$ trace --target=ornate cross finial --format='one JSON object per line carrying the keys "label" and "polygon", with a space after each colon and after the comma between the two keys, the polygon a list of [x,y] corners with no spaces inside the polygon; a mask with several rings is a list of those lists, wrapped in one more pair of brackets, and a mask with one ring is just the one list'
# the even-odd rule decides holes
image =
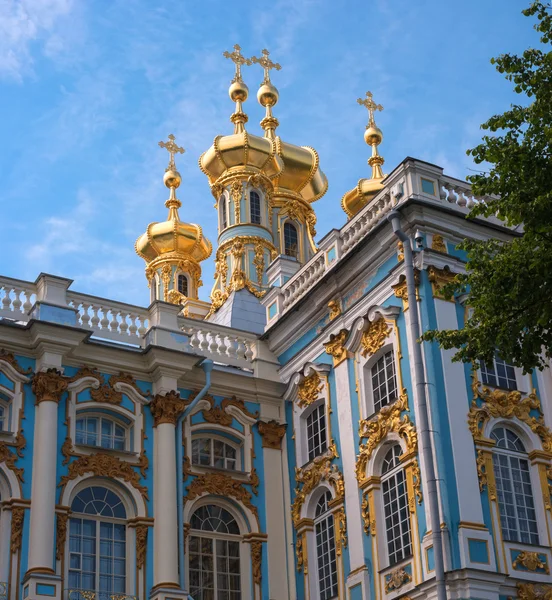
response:
{"label": "ornate cross finial", "polygon": [[175,137],[173,134],[169,134],[167,142],[160,141],[158,144],[161,148],[164,148],[168,151],[170,156],[169,163],[167,170],[176,170],[174,158],[176,152],[182,154],[185,152],[184,148],[178,146],[175,142]]}
{"label": "ornate cross finial", "polygon": [[383,106],[380,104],[376,104],[373,100],[373,94],[369,91],[367,91],[365,99],[358,98],[357,103],[364,106],[368,109],[369,113],[369,124],[374,126],[374,111],[378,110],[379,111],[383,111]]}
{"label": "ornate cross finial", "polygon": [[232,83],[238,82],[242,82],[241,71],[241,67],[244,65],[251,65],[252,61],[241,54],[241,48],[238,44],[234,44],[234,51],[231,53],[227,51],[223,52],[223,56],[233,61],[235,65],[236,70],[234,80],[233,78]]}
{"label": "ornate cross finial", "polygon": [[269,51],[266,49],[262,49],[262,58],[252,57],[251,60],[252,62],[260,65],[264,70],[264,78],[261,84],[262,85],[270,83],[270,70],[274,68],[279,71],[281,69],[281,65],[277,63],[272,62],[269,58]]}

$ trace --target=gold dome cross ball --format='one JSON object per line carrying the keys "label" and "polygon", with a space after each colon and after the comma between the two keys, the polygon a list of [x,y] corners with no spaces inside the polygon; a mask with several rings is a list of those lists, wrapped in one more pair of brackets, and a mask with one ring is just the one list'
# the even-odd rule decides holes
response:
{"label": "gold dome cross ball", "polygon": [[383,111],[383,106],[380,104],[376,104],[373,100],[373,94],[369,91],[367,91],[365,99],[358,98],[357,103],[364,106],[368,109],[369,113],[369,125],[372,126],[374,125],[374,113],[376,110]]}
{"label": "gold dome cross ball", "polygon": [[234,51],[231,53],[227,51],[223,52],[224,57],[233,61],[235,65],[236,69],[235,76],[231,83],[242,82],[241,72],[241,68],[244,64],[248,66],[252,64],[252,61],[241,54],[241,48],[238,44],[234,44]]}
{"label": "gold dome cross ball", "polygon": [[173,134],[169,134],[167,142],[160,141],[158,144],[161,148],[165,148],[169,153],[170,157],[169,164],[166,171],[171,170],[176,170],[174,158],[175,154],[178,153],[182,154],[185,152],[184,148],[178,146],[175,142],[175,137]]}
{"label": "gold dome cross ball", "polygon": [[281,70],[281,65],[277,63],[272,62],[269,58],[269,51],[266,49],[262,49],[262,58],[252,57],[251,60],[253,63],[261,65],[264,70],[264,79],[260,86],[270,83],[270,70],[272,69]]}

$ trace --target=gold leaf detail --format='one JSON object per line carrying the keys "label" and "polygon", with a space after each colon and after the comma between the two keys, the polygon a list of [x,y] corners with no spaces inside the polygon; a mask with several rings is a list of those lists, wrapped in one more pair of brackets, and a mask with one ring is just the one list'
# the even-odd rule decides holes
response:
{"label": "gold leaf detail", "polygon": [[147,541],[148,533],[148,525],[141,524],[136,526],[136,566],[138,570],[142,569],[145,565],[146,561]]}
{"label": "gold leaf detail", "polygon": [[298,387],[298,405],[302,408],[307,406],[318,400],[323,387],[319,373],[317,371],[313,371],[313,373],[302,380]]}
{"label": "gold leaf detail", "polygon": [[69,514],[67,513],[57,513],[56,518],[56,560],[61,561],[64,554],[64,552],[67,536],[67,525]]}
{"label": "gold leaf detail", "polygon": [[344,344],[348,336],[349,330],[343,329],[337,334],[330,334],[330,342],[324,343],[325,351],[333,357],[333,362],[334,366],[337,366],[347,358],[347,351],[344,346]]}
{"label": "gold leaf detail", "polygon": [[364,357],[373,355],[382,348],[387,338],[391,332],[391,328],[382,317],[370,323],[367,330],[363,334],[361,340],[362,349],[362,354]]}
{"label": "gold leaf detail", "polygon": [[257,540],[251,542],[251,552],[252,572],[253,580],[256,585],[260,585],[262,580],[262,542]]}
{"label": "gold leaf detail", "polygon": [[223,473],[206,473],[196,477],[187,488],[186,500],[190,501],[206,493],[221,496],[229,496],[241,502],[257,516],[258,512],[257,507],[253,505],[251,501],[252,497],[251,493],[245,488],[241,482],[233,479],[229,476]]}
{"label": "gold leaf detail", "polygon": [[401,567],[391,572],[386,578],[385,583],[385,592],[388,593],[394,590],[398,590],[399,589],[408,583],[412,582],[412,575],[405,570],[405,569]]}
{"label": "gold leaf detail", "polygon": [[259,432],[262,437],[262,447],[279,450],[281,449],[281,441],[285,434],[287,428],[286,424],[280,424],[278,421],[272,420],[268,422],[260,421],[257,424]]}
{"label": "gold leaf detail", "polygon": [[57,369],[52,368],[45,371],[42,371],[35,374],[32,379],[32,390],[36,398],[37,404],[43,401],[52,401],[58,403],[60,400],[63,393],[67,389],[68,383],[67,378],[63,377]]}
{"label": "gold leaf detail", "polygon": [[12,508],[11,532],[10,541],[12,554],[17,553],[21,549],[24,519],[25,511],[24,507],[16,506]]}
{"label": "gold leaf detail", "polygon": [[447,249],[446,244],[442,235],[438,234],[434,234],[432,238],[432,241],[431,248],[436,251],[441,252],[446,254],[447,253]]}
{"label": "gold leaf detail", "polygon": [[0,361],[6,362],[12,366],[17,372],[23,375],[29,375],[32,371],[31,366],[25,370],[21,367],[15,358],[14,354],[4,349],[0,348]]}
{"label": "gold leaf detail", "polygon": [[[528,551],[521,551],[511,565],[516,569],[521,566],[530,571],[534,572],[540,570],[547,574],[551,573],[546,559],[546,555]],[[541,560],[540,556],[543,556],[545,560]]]}
{"label": "gold leaf detail", "polygon": [[14,466],[17,459],[17,455],[11,451],[8,447],[5,442],[0,442],[0,462],[6,465],[16,476],[18,480],[22,483],[24,482],[24,469]]}

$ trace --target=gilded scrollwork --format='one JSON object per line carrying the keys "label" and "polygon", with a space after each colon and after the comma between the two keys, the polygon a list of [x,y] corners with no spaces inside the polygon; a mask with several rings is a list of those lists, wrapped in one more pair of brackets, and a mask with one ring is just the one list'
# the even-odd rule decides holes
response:
{"label": "gilded scrollwork", "polygon": [[348,329],[343,329],[337,334],[331,334],[329,342],[324,343],[325,351],[333,357],[333,362],[334,366],[337,366],[347,358],[347,351],[345,347],[345,342],[349,334]]}
{"label": "gilded scrollwork", "polygon": [[3,361],[11,365],[19,374],[24,375],[28,375],[32,373],[32,368],[30,367],[24,369],[20,366],[13,353],[9,352],[1,347],[0,350],[0,361]]}
{"label": "gilded scrollwork", "polygon": [[320,375],[317,371],[313,370],[311,374],[307,376],[299,383],[297,395],[299,407],[303,408],[311,404],[320,398],[320,396],[323,386]]}
{"label": "gilded scrollwork", "polygon": [[486,468],[486,461],[485,454],[482,449],[477,450],[476,461],[477,470],[479,482],[479,486],[481,493],[485,488],[488,482]]}
{"label": "gilded scrollwork", "polygon": [[348,542],[347,533],[347,526],[345,510],[343,506],[334,514],[335,540],[336,555],[341,556],[343,549],[347,547]]}
{"label": "gilded scrollwork", "polygon": [[341,315],[342,311],[341,304],[339,299],[334,299],[329,302],[328,301],[329,315],[329,320],[331,321]]}
{"label": "gilded scrollwork", "polygon": [[244,486],[242,482],[236,480],[224,473],[206,473],[196,476],[187,488],[186,500],[190,501],[204,494],[212,494],[225,496],[229,496],[241,502],[245,506],[250,509],[255,516],[258,516],[258,508],[251,503],[252,495]]}
{"label": "gilded scrollwork", "polygon": [[421,489],[421,474],[419,464],[417,459],[414,459],[410,467],[413,481],[413,488],[416,499],[419,505],[423,500],[423,495]]}
{"label": "gilded scrollwork", "polygon": [[[403,310],[408,310],[408,296],[406,278],[404,274],[399,277],[398,283],[391,286],[394,291],[394,295],[402,300],[403,306]],[[420,282],[420,271],[417,269],[414,270],[415,278],[416,294],[416,298],[419,299],[418,287]]]}
{"label": "gilded scrollwork", "polygon": [[243,195],[243,183],[239,180],[233,180],[230,186],[230,191],[234,205],[234,212],[235,222],[237,225],[240,221],[240,205],[241,199]]}
{"label": "gilded scrollwork", "polygon": [[69,515],[69,513],[62,513],[58,512],[56,516],[56,560],[60,561],[64,555],[64,551],[67,538],[67,526]]}
{"label": "gilded scrollwork", "polygon": [[185,408],[187,404],[185,400],[181,398],[179,392],[173,390],[163,395],[157,394],[149,405],[154,419],[154,427],[164,423],[169,423],[175,425],[178,417]]}
{"label": "gilded scrollwork", "polygon": [[[520,566],[532,572],[542,571],[546,574],[550,574],[549,566],[545,554],[540,554],[537,552],[521,551],[516,557],[512,564],[512,568],[516,569]],[[542,555],[543,559],[540,559]]]}
{"label": "gilded scrollwork", "polygon": [[100,453],[91,455],[81,456],[69,465],[68,474],[61,477],[58,487],[65,486],[68,482],[88,473],[92,473],[97,476],[101,476],[111,478],[119,478],[130,484],[141,493],[145,500],[148,500],[148,492],[146,486],[140,485],[140,477],[131,464],[111,455]]}
{"label": "gilded scrollwork", "polygon": [[516,584],[517,592],[517,600],[552,600],[552,586],[546,584],[530,583],[525,583],[519,582]]}
{"label": "gilded scrollwork", "polygon": [[363,334],[361,339],[362,353],[364,357],[373,355],[382,348],[387,338],[392,330],[383,317],[380,318],[370,323],[367,329]]}
{"label": "gilded scrollwork", "polygon": [[376,416],[369,420],[361,420],[359,427],[359,437],[368,440],[361,445],[356,467],[356,475],[360,485],[366,481],[366,468],[373,451],[390,432],[394,432],[404,439],[407,453],[416,455],[418,446],[416,429],[407,414],[402,415],[403,412],[408,411],[408,399],[405,388],[397,401],[390,405],[384,406]]}
{"label": "gilded scrollwork", "polygon": [[16,467],[15,465],[18,455],[12,452],[9,448],[5,442],[0,442],[0,463],[4,464],[14,473],[18,480],[22,483],[24,482],[24,468]]}
{"label": "gilded scrollwork", "polygon": [[362,495],[361,514],[364,524],[363,528],[366,535],[376,536],[376,523],[375,518],[371,517],[370,504],[370,496],[368,491],[364,490]]}
{"label": "gilded scrollwork", "polygon": [[[545,424],[541,408],[541,404],[534,390],[525,397],[517,390],[507,391],[499,389],[491,389],[480,384],[474,371],[472,388],[474,395],[468,417],[468,426],[475,441],[484,439],[483,431],[486,423],[492,418],[502,418],[511,419],[515,418],[529,426],[532,431],[540,437],[544,452],[552,452],[552,432]],[[531,412],[538,412],[537,417]]]}
{"label": "gilded scrollwork", "polygon": [[10,545],[12,554],[16,554],[21,549],[22,541],[24,520],[25,512],[25,508],[21,506],[15,506],[12,508],[11,523]]}
{"label": "gilded scrollwork", "polygon": [[262,580],[262,542],[258,540],[254,540],[250,542],[251,550],[251,556],[252,572],[253,580],[256,585],[260,585]]}
{"label": "gilded scrollwork", "polygon": [[395,591],[401,588],[408,583],[412,582],[412,575],[403,568],[399,567],[390,573],[385,579],[385,592],[388,593]]}
{"label": "gilded scrollwork", "polygon": [[332,465],[333,456],[322,456],[315,460],[304,469],[296,468],[295,473],[296,486],[295,497],[292,507],[292,518],[296,527],[301,518],[301,511],[305,501],[308,496],[320,483],[325,482],[329,484],[334,490],[335,494],[333,501],[343,500],[344,496],[344,481],[343,477],[336,464]]}
{"label": "gilded scrollwork", "polygon": [[36,404],[45,401],[52,401],[57,403],[61,400],[61,395],[65,392],[68,386],[68,379],[63,376],[60,371],[54,368],[50,368],[45,371],[41,371],[35,374],[32,379],[32,391],[36,398]]}
{"label": "gilded scrollwork", "polygon": [[267,448],[279,450],[281,449],[281,441],[285,434],[287,428],[286,424],[282,424],[274,420],[266,422],[262,421],[258,421],[257,426],[262,439],[262,444],[263,448]]}
{"label": "gilded scrollwork", "polygon": [[442,270],[432,265],[428,267],[428,278],[432,285],[433,296],[437,298],[445,299],[443,292],[443,288],[448,284],[452,282],[457,275],[453,272],[452,273],[447,265]]}
{"label": "gilded scrollwork", "polygon": [[147,541],[148,533],[148,526],[144,524],[140,524],[135,527],[136,539],[136,568],[139,570],[145,566],[146,562]]}
{"label": "gilded scrollwork", "polygon": [[431,247],[432,249],[446,254],[447,253],[447,249],[446,244],[442,235],[438,234],[434,234],[432,238],[432,242]]}

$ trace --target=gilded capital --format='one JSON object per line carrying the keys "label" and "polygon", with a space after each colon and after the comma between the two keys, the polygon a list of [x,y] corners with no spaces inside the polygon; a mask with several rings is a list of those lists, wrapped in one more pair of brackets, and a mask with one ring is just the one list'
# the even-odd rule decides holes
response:
{"label": "gilded capital", "polygon": [[262,438],[262,448],[269,448],[279,450],[281,449],[281,441],[285,434],[287,426],[286,424],[281,424],[274,420],[267,422],[259,421],[257,425],[260,434]]}
{"label": "gilded capital", "polygon": [[171,391],[164,395],[158,394],[156,395],[150,405],[150,407],[154,420],[154,427],[164,423],[169,423],[175,425],[178,418],[186,406],[186,401],[181,398],[179,392]]}
{"label": "gilded capital", "polygon": [[39,372],[34,375],[32,381],[32,390],[36,398],[36,404],[45,401],[59,402],[63,393],[68,388],[68,382],[66,378],[62,376],[61,372],[54,368],[47,369],[49,370]]}
{"label": "gilded capital", "polygon": [[330,334],[330,341],[324,344],[326,352],[332,356],[334,366],[338,365],[346,359],[348,355],[347,351],[344,345],[349,333],[347,329],[343,329],[337,334]]}

